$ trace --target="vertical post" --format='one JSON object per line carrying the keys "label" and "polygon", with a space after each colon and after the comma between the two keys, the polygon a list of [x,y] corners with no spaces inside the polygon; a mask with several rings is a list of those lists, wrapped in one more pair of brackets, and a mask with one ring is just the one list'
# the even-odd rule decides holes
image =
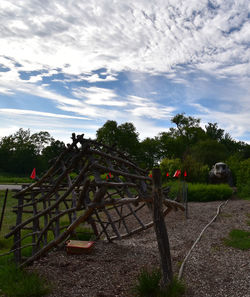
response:
{"label": "vertical post", "polygon": [[1,214],[0,225],[0,232],[1,230],[2,224],[4,216],[5,208],[6,208],[6,204],[8,193],[8,189],[7,187],[5,194],[3,205]]}
{"label": "vertical post", "polygon": [[173,275],[171,259],[170,248],[167,230],[164,220],[163,209],[162,199],[161,184],[161,172],[159,168],[152,169],[153,191],[153,213],[154,227],[157,239],[159,252],[160,254],[161,265],[163,276],[163,285],[165,286],[169,284],[173,279]]}
{"label": "vertical post", "polygon": [[[16,249],[14,252],[14,257],[16,265],[17,264],[21,263],[21,229],[20,229],[16,231],[14,235],[14,249]],[[20,196],[18,199],[17,215],[16,222],[16,226],[20,224],[21,224],[22,220],[23,208],[23,196]]]}

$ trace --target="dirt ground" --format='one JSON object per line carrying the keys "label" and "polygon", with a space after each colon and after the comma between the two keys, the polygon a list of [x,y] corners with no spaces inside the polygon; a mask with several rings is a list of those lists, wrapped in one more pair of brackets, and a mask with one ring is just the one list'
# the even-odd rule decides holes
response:
{"label": "dirt ground", "polygon": [[[33,264],[29,269],[35,270],[51,282],[53,288],[48,297],[113,297],[117,296],[126,297],[132,296],[131,290],[142,267],[159,267],[159,255],[154,230],[152,228],[126,239],[109,243],[102,241],[96,242],[92,253],[87,255],[67,255],[65,251],[54,251]],[[183,276],[187,289],[184,297],[203,297],[207,296],[214,297],[250,297],[250,250],[244,251],[225,246],[223,240],[232,229],[250,230],[247,214],[250,214],[250,201],[242,200],[230,200],[227,205],[222,208],[219,216],[213,224],[208,228],[191,254],[185,266]],[[196,239],[202,230],[216,214],[217,208],[222,202],[210,202],[208,203],[189,203],[189,218],[186,219],[184,213],[180,211],[170,213],[165,219],[169,237],[171,249],[172,262],[174,273],[178,274],[180,265]]]}

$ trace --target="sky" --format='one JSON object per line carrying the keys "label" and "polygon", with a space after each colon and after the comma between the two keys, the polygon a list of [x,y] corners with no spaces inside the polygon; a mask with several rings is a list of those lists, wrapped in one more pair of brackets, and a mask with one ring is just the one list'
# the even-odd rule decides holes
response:
{"label": "sky", "polygon": [[250,0],[231,1],[201,0],[70,0],[0,0],[0,137],[7,136],[16,132],[19,128],[30,129],[31,133],[47,131],[55,138],[69,143],[72,132],[94,138],[97,130],[108,120],[114,120],[119,124],[132,121],[139,133],[141,140],[147,137],[153,137],[173,126],[171,120],[178,112],[200,119],[203,128],[209,123],[215,123],[231,135],[234,139],[250,143]]}

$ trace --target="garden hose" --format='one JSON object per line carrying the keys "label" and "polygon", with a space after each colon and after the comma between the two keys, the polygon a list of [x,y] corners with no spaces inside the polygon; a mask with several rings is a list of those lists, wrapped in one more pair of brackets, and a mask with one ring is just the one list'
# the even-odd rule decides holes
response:
{"label": "garden hose", "polygon": [[184,260],[183,261],[178,274],[178,279],[179,281],[182,277],[183,272],[185,264],[192,251],[201,238],[206,229],[213,223],[219,214],[220,212],[221,207],[226,205],[228,203],[229,199],[228,200],[222,203],[218,206],[216,215],[213,218],[203,229],[198,237],[195,241],[191,248],[187,254]]}

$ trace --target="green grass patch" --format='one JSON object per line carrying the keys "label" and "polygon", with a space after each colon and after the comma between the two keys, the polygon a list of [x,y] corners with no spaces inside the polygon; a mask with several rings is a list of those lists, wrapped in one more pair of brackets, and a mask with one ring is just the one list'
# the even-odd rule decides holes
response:
{"label": "green grass patch", "polygon": [[50,286],[45,280],[41,278],[35,273],[28,272],[22,269],[18,268],[12,263],[5,259],[5,261],[2,260],[0,264],[0,295],[4,294],[4,296],[9,297],[38,297],[46,295],[50,290]]}
{"label": "green grass patch", "polygon": [[31,183],[34,181],[28,177],[19,177],[3,175],[0,175],[0,184],[16,184],[21,183],[19,184],[26,183]]}
{"label": "green grass patch", "polygon": [[246,215],[248,219],[247,219],[246,223],[249,227],[250,225],[250,213],[247,213]]}
{"label": "green grass patch", "polygon": [[243,250],[249,250],[250,248],[250,232],[242,230],[237,229],[233,229],[229,234],[229,238],[224,239],[224,243],[228,246]]}
{"label": "green grass patch", "polygon": [[[188,201],[201,202],[207,202],[212,201],[225,200],[231,197],[233,193],[232,189],[229,185],[225,184],[214,185],[208,184],[196,184],[188,183],[187,186],[188,186],[188,190],[187,195]],[[164,185],[166,186],[170,186],[170,195],[169,195],[171,199],[176,199],[174,198],[178,197],[182,198],[182,189],[183,185],[182,182],[178,181],[176,182],[170,182]]]}
{"label": "green grass patch", "polygon": [[137,284],[132,288],[132,292],[133,296],[138,297],[177,297],[182,296],[185,292],[185,286],[183,282],[179,281],[175,277],[169,286],[165,288],[161,288],[160,284],[161,278],[161,273],[160,269],[155,269],[151,271],[148,271],[150,270],[144,268],[139,275],[137,280]]}

